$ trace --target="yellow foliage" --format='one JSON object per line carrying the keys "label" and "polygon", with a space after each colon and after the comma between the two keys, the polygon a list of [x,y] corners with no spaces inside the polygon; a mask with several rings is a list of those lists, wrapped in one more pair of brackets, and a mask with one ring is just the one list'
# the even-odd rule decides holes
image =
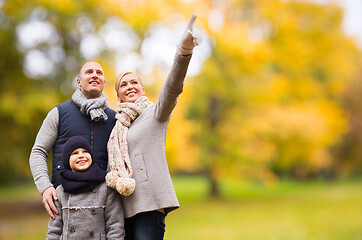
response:
{"label": "yellow foliage", "polygon": [[185,115],[187,105],[185,103],[186,99],[190,97],[190,93],[189,88],[185,87],[184,92],[179,97],[177,105],[173,111],[167,133],[166,144],[166,152],[168,160],[169,166],[173,171],[185,171],[192,172],[200,167],[198,162],[199,158],[199,151],[198,147],[192,141],[192,136],[195,130],[196,124],[195,122],[185,119],[184,115]]}
{"label": "yellow foliage", "polygon": [[277,165],[288,166],[292,166],[301,161],[304,162],[305,166],[317,170],[324,168],[330,165],[332,159],[328,151],[328,147],[337,143],[340,137],[346,130],[346,118],[340,109],[334,102],[323,100],[319,101],[303,103],[301,102],[288,105],[267,105],[257,109],[253,109],[248,118],[241,122],[237,117],[232,118],[228,125],[224,125],[221,129],[224,135],[223,148],[227,149],[230,144],[237,141],[240,152],[240,157],[245,165],[249,160],[256,166],[261,166],[258,171],[273,162]]}
{"label": "yellow foliage", "polygon": [[[201,168],[210,169],[215,178],[230,175],[247,178],[256,178],[263,181],[275,181],[275,176],[271,167],[286,169],[299,168],[301,172],[314,172],[329,166],[334,161],[329,148],[337,143],[348,128],[348,123],[340,100],[348,85],[358,73],[360,66],[360,56],[356,47],[352,40],[346,37],[341,28],[342,10],[334,5],[320,5],[302,1],[291,1],[241,0],[219,1],[195,0],[191,1],[173,0],[91,0],[78,1],[66,0],[61,1],[39,0],[24,3],[18,0],[5,1],[2,9],[5,14],[22,18],[22,12],[28,7],[44,6],[49,11],[52,19],[61,16],[65,22],[70,16],[90,16],[96,30],[110,17],[117,17],[129,24],[142,40],[156,21],[166,25],[173,25],[175,20],[183,19],[187,21],[188,17],[194,13],[198,15],[196,26],[202,26],[209,35],[214,48],[211,57],[204,65],[203,71],[194,79],[188,79],[184,90],[172,115],[167,135],[166,152],[171,170],[197,171]],[[0,112],[12,115],[17,123],[25,125],[30,122],[36,113],[57,106],[57,97],[28,89],[27,93],[20,96],[13,92],[6,92],[1,95]],[[114,70],[114,60],[106,56],[98,60],[106,73],[107,84],[105,89],[111,109],[117,109],[118,103],[114,88],[115,75]],[[147,86],[146,95],[155,102],[164,79],[165,69],[154,69],[150,77],[156,80],[151,86]],[[217,99],[218,109],[212,109],[210,101]],[[213,115],[217,115],[215,127],[210,122]],[[185,117],[187,112],[193,112],[192,121]],[[70,31],[75,30],[70,27],[59,31]],[[69,32],[61,33],[68,37]],[[19,23],[26,21],[25,17]]]}
{"label": "yellow foliage", "polygon": [[16,123],[25,126],[32,125],[33,123],[32,121],[38,117],[37,114],[47,108],[49,111],[57,105],[57,96],[53,93],[46,94],[43,92],[39,92],[34,89],[34,90],[21,95],[16,92],[11,92],[9,91],[1,95],[0,103],[1,101],[0,108],[1,113],[5,115],[12,116]]}
{"label": "yellow foliage", "polygon": [[73,14],[78,13],[81,8],[79,7],[83,4],[87,4],[86,3],[85,1],[79,1],[65,0],[57,1],[43,0],[39,0],[39,4],[41,5],[50,7],[56,10],[65,14]]}

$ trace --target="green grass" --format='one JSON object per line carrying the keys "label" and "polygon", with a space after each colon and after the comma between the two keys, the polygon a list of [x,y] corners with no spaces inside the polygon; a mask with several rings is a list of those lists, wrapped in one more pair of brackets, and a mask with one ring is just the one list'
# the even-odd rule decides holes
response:
{"label": "green grass", "polygon": [[41,195],[37,190],[36,186],[35,185],[32,181],[26,181],[28,182],[18,183],[12,186],[1,186],[0,189],[0,203],[3,202],[15,202],[27,200],[32,201],[30,200],[40,199],[41,201]]}
{"label": "green grass", "polygon": [[[266,185],[241,183],[233,181],[223,181],[220,189],[223,197],[212,199],[208,199],[208,183],[204,177],[174,177],[174,183],[181,206],[178,210],[170,213],[166,218],[166,230],[165,239],[170,240],[186,239],[209,240],[231,239],[254,240],[345,240],[362,240],[362,180],[327,183],[323,182],[309,182],[301,183],[289,181]],[[47,228],[48,217],[44,211],[37,214],[24,215],[19,217],[11,216],[4,219],[0,217],[0,239],[8,240],[17,239],[44,239]],[[41,201],[35,188],[24,187],[1,189],[0,198],[0,204],[8,199],[16,200],[22,193],[29,199]]]}
{"label": "green grass", "polygon": [[168,216],[166,220],[166,239],[176,240],[181,239],[218,239],[283,240],[316,239],[321,240],[362,239],[362,186],[361,181],[332,183],[318,182],[299,183],[293,182],[285,182],[264,186],[256,184],[248,184],[229,181],[223,181],[221,189],[224,198],[206,200],[208,185],[204,178],[191,179],[187,178],[175,178],[174,183],[181,204],[181,208]]}

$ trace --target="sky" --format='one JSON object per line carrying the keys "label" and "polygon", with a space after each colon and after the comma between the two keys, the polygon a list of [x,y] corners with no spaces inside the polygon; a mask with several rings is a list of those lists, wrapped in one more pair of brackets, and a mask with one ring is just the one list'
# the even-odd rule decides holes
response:
{"label": "sky", "polygon": [[343,28],[346,33],[350,36],[355,38],[359,47],[362,49],[362,0],[311,0],[312,2],[316,2],[322,4],[324,4],[330,2],[334,2],[340,5],[345,9],[343,21]]}
{"label": "sky", "polygon": [[345,15],[343,25],[344,28],[347,33],[358,38],[358,40],[360,48],[362,48],[362,0],[343,0],[345,1],[340,0],[341,4],[344,6],[345,10]]}

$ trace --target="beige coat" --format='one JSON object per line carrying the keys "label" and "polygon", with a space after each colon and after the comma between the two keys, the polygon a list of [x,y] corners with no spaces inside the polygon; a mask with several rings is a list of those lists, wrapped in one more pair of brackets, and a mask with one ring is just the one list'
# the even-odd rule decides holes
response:
{"label": "beige coat", "polygon": [[175,58],[173,66],[163,86],[157,103],[149,106],[134,121],[129,128],[128,133],[127,140],[130,159],[133,171],[133,177],[136,182],[135,190],[132,195],[125,197],[121,196],[124,209],[124,213],[126,218],[132,217],[138,213],[161,209],[165,209],[166,214],[171,211],[179,207],[179,205],[170,175],[165,154],[165,147],[166,133],[170,118],[171,113],[175,106],[179,95],[183,90],[183,83],[191,56],[184,56],[177,54]]}

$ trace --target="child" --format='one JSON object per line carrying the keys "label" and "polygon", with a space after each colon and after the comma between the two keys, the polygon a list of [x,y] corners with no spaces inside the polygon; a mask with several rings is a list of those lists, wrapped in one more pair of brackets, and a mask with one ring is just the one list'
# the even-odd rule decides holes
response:
{"label": "child", "polygon": [[102,170],[98,165],[93,163],[91,148],[87,140],[82,137],[76,136],[70,138],[64,145],[62,153],[64,169],[60,174],[60,179],[61,185],[57,187],[56,191],[59,199],[55,202],[57,209],[61,210],[58,215],[55,215],[55,219],[50,218],[47,235],[46,239],[89,239],[93,238],[98,239],[124,239],[124,219],[122,207],[119,196],[113,189],[107,187],[105,181],[106,171]]}

